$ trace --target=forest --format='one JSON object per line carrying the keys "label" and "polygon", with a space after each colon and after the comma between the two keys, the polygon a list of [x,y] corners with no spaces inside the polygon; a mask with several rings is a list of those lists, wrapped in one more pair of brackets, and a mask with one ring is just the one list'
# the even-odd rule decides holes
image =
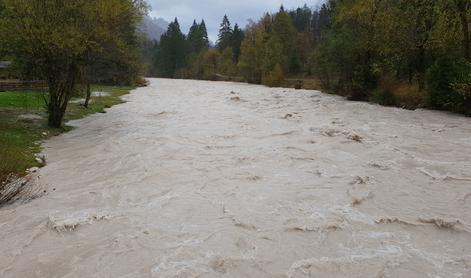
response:
{"label": "forest", "polygon": [[353,100],[371,101],[384,105],[413,109],[423,107],[456,112],[471,115],[471,77],[469,23],[470,0],[330,0],[318,7],[312,9],[306,5],[287,11],[283,6],[274,14],[265,13],[258,21],[251,22],[243,29],[236,23],[233,27],[228,17],[224,15],[215,47],[210,45],[204,20],[199,23],[195,21],[188,34],[183,34],[177,18],[171,23],[159,42],[148,43],[145,50],[150,75],[159,77],[241,81],[272,86],[293,86],[301,89],[305,80],[315,80],[316,88],[331,93],[339,94]]}

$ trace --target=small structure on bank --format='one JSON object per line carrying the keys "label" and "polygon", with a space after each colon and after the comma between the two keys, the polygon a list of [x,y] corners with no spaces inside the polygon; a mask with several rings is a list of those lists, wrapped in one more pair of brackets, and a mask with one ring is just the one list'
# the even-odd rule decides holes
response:
{"label": "small structure on bank", "polygon": [[8,61],[0,61],[0,79],[4,79],[3,80],[12,78],[10,69],[12,64],[12,62]]}

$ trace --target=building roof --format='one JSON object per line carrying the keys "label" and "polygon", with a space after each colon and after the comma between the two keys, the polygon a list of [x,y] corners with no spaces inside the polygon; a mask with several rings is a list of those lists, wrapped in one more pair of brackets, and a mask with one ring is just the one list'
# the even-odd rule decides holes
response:
{"label": "building roof", "polygon": [[0,61],[0,69],[6,69],[10,67],[12,63],[11,61]]}

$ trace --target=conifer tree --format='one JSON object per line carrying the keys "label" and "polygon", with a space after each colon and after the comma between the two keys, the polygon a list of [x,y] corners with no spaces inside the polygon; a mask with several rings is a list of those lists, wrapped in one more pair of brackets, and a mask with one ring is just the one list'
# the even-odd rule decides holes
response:
{"label": "conifer tree", "polygon": [[206,25],[204,20],[203,19],[199,25],[199,26],[201,33],[203,43],[203,47],[205,48],[209,48],[209,39]]}
{"label": "conifer tree", "polygon": [[194,20],[192,26],[191,26],[187,37],[187,41],[190,54],[194,53],[198,53],[202,48],[202,36],[200,27],[196,22],[196,20]]}
{"label": "conifer tree", "polygon": [[218,38],[217,46],[220,51],[224,50],[226,48],[231,46],[233,29],[232,31],[232,29],[231,24],[227,16],[228,15],[224,15],[223,20],[220,27]]}
{"label": "conifer tree", "polygon": [[155,57],[155,61],[159,74],[164,77],[174,77],[176,72],[180,69],[186,66],[186,47],[185,35],[181,31],[179,23],[177,17],[173,22],[169,24],[168,29],[166,33],[162,35],[159,47]]}
{"label": "conifer tree", "polygon": [[234,61],[236,62],[240,61],[239,60],[241,49],[241,44],[244,38],[244,32],[239,28],[238,24],[235,24],[234,29],[232,35],[232,39],[231,46],[233,50]]}

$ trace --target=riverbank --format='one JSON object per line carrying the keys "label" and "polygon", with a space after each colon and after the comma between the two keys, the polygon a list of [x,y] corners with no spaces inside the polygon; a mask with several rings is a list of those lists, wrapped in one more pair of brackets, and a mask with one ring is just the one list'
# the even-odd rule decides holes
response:
{"label": "riverbank", "polygon": [[[66,125],[63,129],[54,129],[47,126],[47,116],[44,99],[47,98],[47,92],[43,91],[20,91],[16,92],[0,92],[0,193],[8,183],[26,174],[26,170],[35,167],[42,167],[46,162],[43,157],[38,156],[41,150],[41,141],[71,130],[71,127]],[[117,104],[123,103],[121,96],[129,93],[135,87],[99,86],[92,87],[94,94],[89,108],[82,107],[80,98],[74,98],[70,103],[65,118],[65,122],[72,120],[79,119],[91,114],[104,112],[105,109]],[[0,203],[7,200],[2,200],[2,195],[0,194]]]}

